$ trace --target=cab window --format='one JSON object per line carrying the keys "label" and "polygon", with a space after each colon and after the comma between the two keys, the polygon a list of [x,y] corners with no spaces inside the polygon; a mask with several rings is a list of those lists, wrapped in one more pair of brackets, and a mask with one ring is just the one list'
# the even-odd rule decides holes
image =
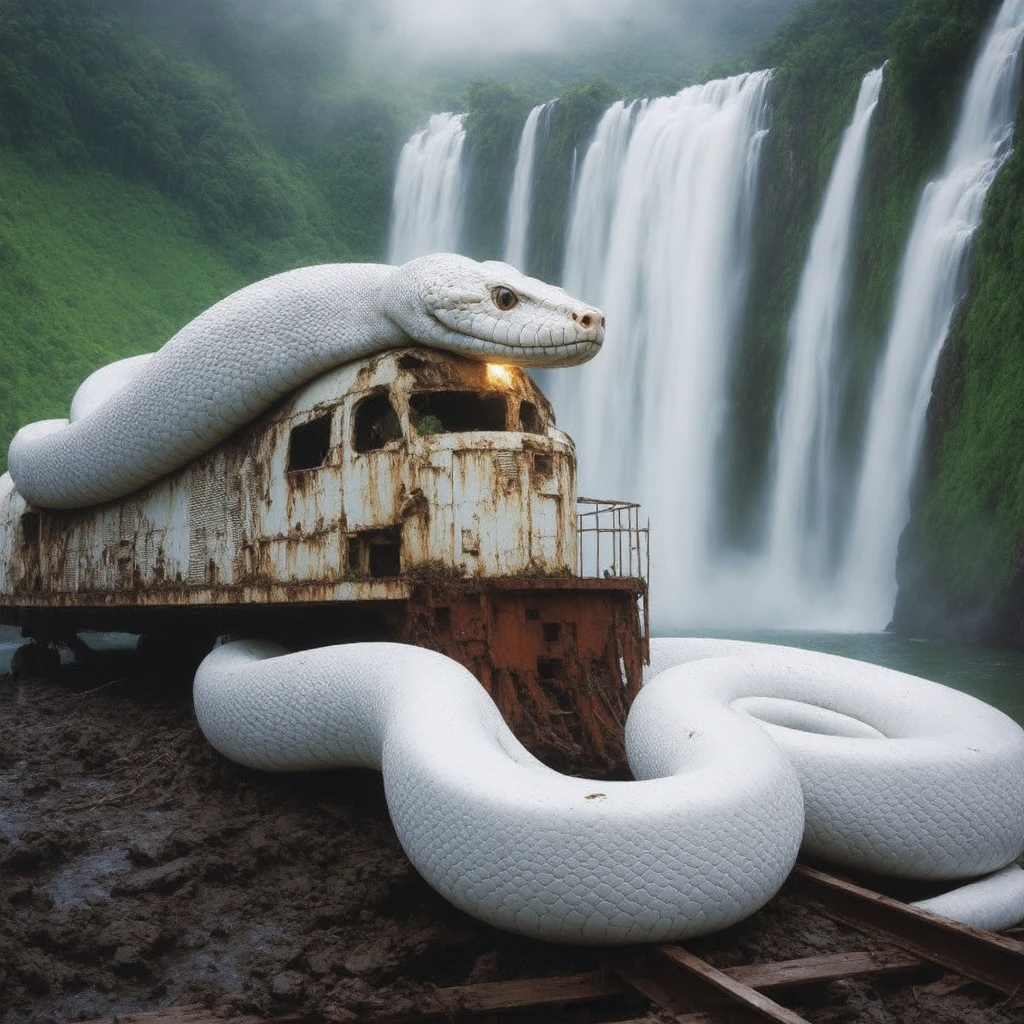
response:
{"label": "cab window", "polygon": [[467,431],[503,431],[507,429],[507,406],[505,395],[458,391],[418,392],[410,396],[410,414],[413,427],[420,436]]}

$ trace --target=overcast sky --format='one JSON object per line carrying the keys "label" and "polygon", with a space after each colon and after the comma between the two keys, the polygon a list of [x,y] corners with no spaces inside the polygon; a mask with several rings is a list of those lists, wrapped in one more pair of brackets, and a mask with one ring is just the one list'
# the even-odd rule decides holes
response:
{"label": "overcast sky", "polygon": [[666,15],[671,0],[499,0],[374,0],[378,23],[412,59],[429,55],[462,55],[485,59],[488,53],[505,54],[512,52],[556,52],[563,48],[577,58],[591,43],[619,32],[647,28]]}

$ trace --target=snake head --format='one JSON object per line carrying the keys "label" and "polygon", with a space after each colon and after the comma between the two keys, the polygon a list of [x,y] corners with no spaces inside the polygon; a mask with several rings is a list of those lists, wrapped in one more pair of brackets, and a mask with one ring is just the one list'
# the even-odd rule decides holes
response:
{"label": "snake head", "polygon": [[393,321],[414,339],[476,359],[525,366],[560,367],[580,364],[595,356],[603,343],[605,319],[601,311],[573,298],[562,289],[524,275],[511,266],[500,262],[478,262],[460,255],[444,253],[417,258],[397,268],[389,304]]}

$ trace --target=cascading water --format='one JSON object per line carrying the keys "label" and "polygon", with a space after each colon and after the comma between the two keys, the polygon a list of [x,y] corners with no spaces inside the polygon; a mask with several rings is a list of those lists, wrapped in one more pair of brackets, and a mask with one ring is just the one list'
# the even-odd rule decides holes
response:
{"label": "cascading water", "polygon": [[438,251],[457,251],[460,241],[462,213],[462,152],[465,139],[464,114],[442,113],[431,116],[426,129],[414,135],[403,147],[395,179],[388,257],[390,263],[399,264],[415,257]]}
{"label": "cascading water", "polygon": [[531,209],[532,187],[537,138],[541,128],[545,125],[555,100],[536,106],[529,113],[520,138],[509,201],[506,223],[506,233],[504,261],[525,272],[526,266],[528,235]]}
{"label": "cascading water", "polygon": [[768,610],[784,604],[804,618],[812,603],[819,613],[828,607],[816,599],[828,580],[835,542],[836,490],[835,414],[838,401],[835,367],[848,295],[848,267],[855,217],[856,200],[862,174],[869,129],[881,90],[883,69],[876,69],[863,78],[852,119],[844,132],[811,240],[789,326],[786,371],[778,410],[769,503],[765,564],[754,570],[754,584],[763,594],[763,624],[782,625]]}
{"label": "cascading water", "polygon": [[769,72],[758,72],[688,88],[673,96],[629,104],[615,103],[605,114],[580,169],[566,250],[565,285],[571,292],[602,306],[609,325],[602,357],[571,374],[553,374],[550,387],[560,419],[579,444],[581,492],[640,499],[658,528],[658,550],[653,570],[657,598],[651,607],[664,625],[700,616],[716,490],[713,459],[725,412],[726,369],[746,286],[750,225],[760,151],[767,124]]}
{"label": "cascading water", "polygon": [[985,194],[1010,152],[1020,73],[1020,57],[1024,32],[1024,0],[1005,0],[975,65],[965,95],[956,132],[941,176],[928,184],[922,194],[901,269],[887,345],[874,386],[849,539],[839,585],[848,629],[878,629],[887,623],[896,595],[895,567],[897,543],[908,516],[909,492],[918,461],[933,377],[955,308],[963,296],[965,259],[972,236],[980,223]]}
{"label": "cascading water", "polygon": [[593,140],[588,148],[579,174],[574,160],[572,176],[575,189],[569,223],[564,272],[565,286],[571,293],[597,302],[602,293],[607,262],[609,237],[636,110],[645,108],[647,101],[625,104],[619,100],[607,110],[599,123]]}

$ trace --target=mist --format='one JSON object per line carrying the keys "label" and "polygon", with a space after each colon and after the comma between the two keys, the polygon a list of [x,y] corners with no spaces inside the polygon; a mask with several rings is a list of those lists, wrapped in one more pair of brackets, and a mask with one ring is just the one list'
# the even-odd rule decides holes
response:
{"label": "mist", "polygon": [[664,64],[670,74],[673,59],[709,64],[726,58],[763,39],[803,0],[508,0],[500,6],[483,0],[436,0],[428,5],[414,0],[378,0],[358,10],[339,0],[336,10],[355,14],[356,48],[363,68],[396,75],[433,67],[457,75],[461,68],[500,79],[514,79],[522,64],[536,68],[539,58],[555,80],[605,74],[609,49],[631,60]]}

